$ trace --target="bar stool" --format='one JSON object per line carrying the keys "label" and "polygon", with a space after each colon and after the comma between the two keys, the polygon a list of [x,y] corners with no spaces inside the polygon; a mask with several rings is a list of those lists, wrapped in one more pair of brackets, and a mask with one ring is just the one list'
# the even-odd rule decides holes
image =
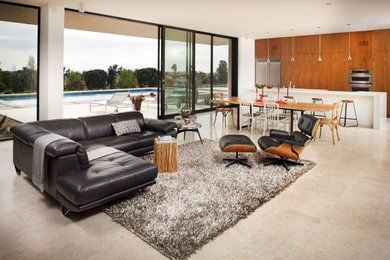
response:
{"label": "bar stool", "polygon": [[[322,98],[314,97],[312,99],[312,103],[322,103],[322,104],[324,103]],[[326,114],[324,111],[323,114],[316,114],[316,113],[314,110],[312,113],[312,116],[317,117],[321,117],[326,118]]]}
{"label": "bar stool", "polygon": [[[341,110],[340,113],[341,113],[339,119],[339,125],[343,126],[344,127],[356,127],[358,126],[358,122],[356,110],[355,105],[353,100],[341,100],[342,104]],[[347,117],[347,105],[352,103],[354,111],[355,117]],[[346,120],[352,120],[356,121],[356,125],[351,125],[347,126],[346,124]],[[344,120],[344,124],[340,123],[343,121],[341,120]],[[343,113],[344,104],[345,106],[345,108]],[[343,114],[344,113],[344,116]]]}

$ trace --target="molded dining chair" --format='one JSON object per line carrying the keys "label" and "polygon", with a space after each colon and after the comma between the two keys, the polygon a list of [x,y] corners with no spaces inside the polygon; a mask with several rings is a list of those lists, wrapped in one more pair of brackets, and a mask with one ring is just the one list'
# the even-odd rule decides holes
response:
{"label": "molded dining chair", "polygon": [[269,101],[265,102],[264,101],[263,108],[264,115],[259,118],[263,121],[263,134],[264,136],[266,130],[268,127],[269,123],[272,123],[273,127],[277,129],[279,128],[279,124],[282,123],[286,126],[287,124],[287,119],[288,117],[284,114],[280,114],[279,106],[277,103],[273,102],[267,102]]}
{"label": "molded dining chair", "polygon": [[253,104],[252,102],[248,102],[242,101],[244,102],[240,102],[240,127],[240,131],[242,128],[243,124],[244,124],[248,125],[248,129],[250,127],[252,131],[253,128],[253,124],[256,128],[257,120],[260,116],[261,115],[260,112],[255,112],[254,109]]}

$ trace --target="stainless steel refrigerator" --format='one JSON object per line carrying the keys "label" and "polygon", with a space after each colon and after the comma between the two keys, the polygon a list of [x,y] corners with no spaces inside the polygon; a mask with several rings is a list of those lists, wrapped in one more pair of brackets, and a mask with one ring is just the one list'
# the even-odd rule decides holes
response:
{"label": "stainless steel refrigerator", "polygon": [[281,60],[279,59],[270,59],[267,63],[267,59],[256,59],[256,84],[270,84],[276,87],[280,86],[281,72]]}

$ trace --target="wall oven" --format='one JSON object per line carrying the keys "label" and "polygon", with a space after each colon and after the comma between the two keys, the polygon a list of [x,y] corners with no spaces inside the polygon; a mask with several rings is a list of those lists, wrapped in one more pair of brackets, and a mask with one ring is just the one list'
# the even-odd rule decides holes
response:
{"label": "wall oven", "polygon": [[352,91],[371,91],[372,89],[372,70],[370,69],[353,69],[349,70],[349,90]]}

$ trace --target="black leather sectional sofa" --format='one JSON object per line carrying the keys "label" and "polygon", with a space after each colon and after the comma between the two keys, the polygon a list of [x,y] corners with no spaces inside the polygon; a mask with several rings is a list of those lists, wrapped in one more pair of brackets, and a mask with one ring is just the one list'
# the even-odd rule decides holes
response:
{"label": "black leather sectional sofa", "polygon": [[[137,112],[120,113],[87,117],[82,117],[75,119],[59,119],[33,122],[21,124],[10,128],[14,136],[13,149],[13,162],[18,175],[22,171],[32,179],[33,151],[34,141],[41,136],[54,133],[67,138],[52,142],[45,149],[44,191],[60,202],[64,215],[69,211],[79,212],[86,210],[123,196],[154,183],[157,176],[157,169],[155,165],[137,157],[153,150],[155,138],[161,135],[170,135],[176,138],[176,123],[153,119],[144,119],[142,114]],[[132,133],[116,136],[112,124],[116,122],[136,119],[142,132]],[[89,161],[87,151],[106,146],[116,148],[117,152]]]}

